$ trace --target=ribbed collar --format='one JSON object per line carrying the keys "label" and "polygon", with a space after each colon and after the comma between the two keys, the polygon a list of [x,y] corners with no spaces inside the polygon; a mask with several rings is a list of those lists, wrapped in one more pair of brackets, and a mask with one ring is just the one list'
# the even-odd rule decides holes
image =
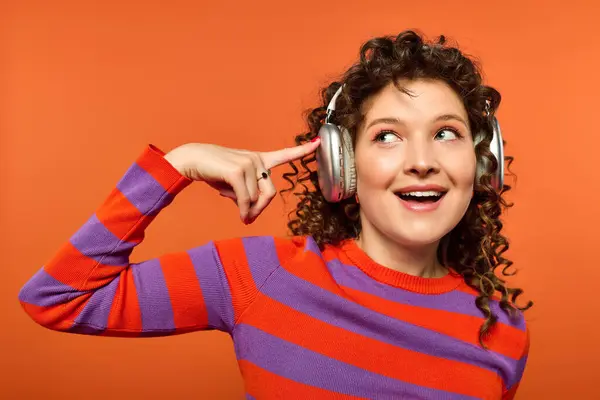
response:
{"label": "ribbed collar", "polygon": [[463,279],[461,275],[450,268],[448,275],[438,278],[427,278],[412,275],[389,268],[379,264],[369,257],[357,244],[354,240],[346,240],[341,245],[341,249],[354,264],[365,273],[377,281],[414,292],[426,294],[438,294],[448,292],[453,290],[463,283]]}

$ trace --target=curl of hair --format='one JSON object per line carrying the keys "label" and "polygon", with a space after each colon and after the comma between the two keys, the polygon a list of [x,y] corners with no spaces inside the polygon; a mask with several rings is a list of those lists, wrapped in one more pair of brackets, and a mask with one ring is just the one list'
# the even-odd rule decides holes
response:
{"label": "curl of hair", "polygon": [[[357,131],[364,118],[363,103],[391,83],[410,97],[411,92],[400,86],[399,80],[425,79],[442,81],[449,85],[462,100],[468,115],[471,132],[482,136],[482,140],[474,147],[478,163],[485,162],[486,170],[475,183],[475,193],[465,215],[456,227],[444,237],[438,251],[439,261],[461,274],[467,284],[478,292],[475,303],[486,318],[479,331],[479,343],[486,348],[484,341],[498,319],[491,310],[489,301],[498,294],[500,309],[512,316],[516,310],[524,311],[533,305],[531,301],[524,307],[516,306],[516,300],[523,290],[516,288],[509,288],[501,277],[515,275],[509,270],[513,263],[502,255],[509,249],[508,240],[501,233],[503,225],[499,218],[503,208],[512,207],[502,196],[511,188],[507,184],[497,192],[490,183],[498,163],[489,149],[493,134],[491,119],[500,104],[501,96],[497,90],[483,84],[479,66],[455,47],[447,46],[444,35],[427,44],[418,33],[408,30],[394,37],[388,36],[371,39],[361,47],[359,60],[346,71],[340,82],[333,82],[321,91],[321,106],[307,111],[308,132],[295,136],[296,145],[303,144],[317,136],[326,115],[326,106],[341,85],[345,84],[344,90],[337,100],[335,117],[337,123],[348,128],[355,144]],[[299,199],[296,209],[291,212],[288,227],[292,235],[311,235],[322,249],[328,244],[336,245],[345,240],[357,238],[360,233],[359,205],[353,197],[337,203],[327,203],[319,189],[315,155],[311,154],[300,159],[300,171],[294,162],[290,163],[292,171],[282,176],[292,185],[280,193],[291,192]],[[505,157],[509,172],[513,157]],[[303,189],[299,192],[292,192],[299,186]]]}

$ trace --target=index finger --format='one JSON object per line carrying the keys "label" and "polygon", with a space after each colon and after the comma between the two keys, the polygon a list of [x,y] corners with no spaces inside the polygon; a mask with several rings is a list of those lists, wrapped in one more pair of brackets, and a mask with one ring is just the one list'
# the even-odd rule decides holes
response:
{"label": "index finger", "polygon": [[259,153],[265,167],[268,169],[299,159],[315,151],[320,144],[320,138],[316,137],[314,140],[298,146],[267,152]]}

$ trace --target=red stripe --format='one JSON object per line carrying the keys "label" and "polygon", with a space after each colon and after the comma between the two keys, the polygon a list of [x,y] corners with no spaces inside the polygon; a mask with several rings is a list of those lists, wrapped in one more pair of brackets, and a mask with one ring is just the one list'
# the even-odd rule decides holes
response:
{"label": "red stripe", "polygon": [[237,321],[246,308],[255,297],[258,291],[255,285],[241,238],[237,238],[218,242],[216,247],[226,275],[230,288],[235,321]]}
{"label": "red stripe", "polygon": [[55,330],[64,331],[71,328],[75,320],[84,308],[91,297],[93,293],[87,293],[73,299],[67,303],[63,303],[47,307],[42,307],[27,303],[21,303],[26,313],[30,315],[34,321],[43,326]]}
{"label": "red stripe", "polygon": [[519,386],[519,382],[517,382],[517,383],[513,385],[511,389],[503,393],[502,400],[512,400],[515,396]]}
{"label": "red stripe", "polygon": [[96,215],[100,222],[116,237],[122,240],[133,243],[140,243],[144,237],[144,231],[155,218],[155,216],[143,216],[135,206],[124,196],[120,190],[114,189],[101,207],[97,210]]}
{"label": "red stripe", "polygon": [[267,371],[248,361],[240,359],[239,363],[240,369],[245,381],[245,387],[248,394],[258,399],[331,399],[342,400],[361,399],[361,398],[333,392],[294,381]]}
{"label": "red stripe", "polygon": [[97,261],[84,255],[68,241],[61,247],[57,253],[44,268],[45,271],[58,281],[75,289],[81,291],[93,290],[109,283],[116,275],[122,271],[125,267],[121,266],[110,266],[98,263]]}
{"label": "red stripe", "polygon": [[138,301],[137,292],[133,277],[132,270],[128,269],[121,274],[121,277],[109,315],[107,323],[107,329],[105,333],[113,336],[118,333],[123,336],[137,336],[142,330],[142,325],[141,314]]}
{"label": "red stripe", "polygon": [[289,238],[273,237],[274,244],[279,260],[289,260],[296,256],[301,256],[305,253],[306,243],[306,237],[296,236]]}
{"label": "red stripe", "polygon": [[189,179],[181,175],[164,157],[165,152],[150,144],[136,161],[139,166],[147,172],[167,191],[172,194],[176,194],[193,182]]}
{"label": "red stripe", "polygon": [[208,316],[200,285],[197,278],[192,261],[187,253],[174,253],[160,257],[160,262],[169,294],[174,315],[175,326],[177,330],[199,327],[208,327]]}

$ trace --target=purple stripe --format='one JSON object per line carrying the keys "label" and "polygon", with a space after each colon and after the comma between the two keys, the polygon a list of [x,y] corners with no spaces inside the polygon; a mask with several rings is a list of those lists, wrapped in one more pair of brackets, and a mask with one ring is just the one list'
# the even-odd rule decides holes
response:
{"label": "purple stripe", "polygon": [[167,332],[175,330],[174,314],[172,308],[168,291],[161,266],[157,258],[142,263],[131,265],[135,285],[142,319],[142,332],[153,331]]}
{"label": "purple stripe", "polygon": [[119,275],[107,285],[95,291],[94,293],[82,311],[76,319],[74,325],[75,328],[79,325],[95,328],[101,331],[106,329],[110,312],[115,296],[116,291],[119,285],[121,276]]}
{"label": "purple stripe", "polygon": [[528,355],[525,355],[518,361],[516,370],[512,380],[510,386],[507,387],[507,390],[509,390],[517,383],[521,380],[527,363],[528,357]]}
{"label": "purple stripe", "polygon": [[280,265],[280,261],[276,249],[274,239],[272,236],[262,236],[258,237],[244,237],[242,240],[251,273],[257,288],[260,288],[268,278]]}
{"label": "purple stripe", "polygon": [[246,399],[249,400],[255,400],[255,398],[248,394],[246,394]]}
{"label": "purple stripe", "polygon": [[338,393],[371,398],[375,389],[378,399],[418,398],[437,399],[473,399],[470,397],[424,387],[380,375],[320,354],[286,341],[246,324],[239,324],[236,328],[234,339],[238,359],[248,361],[270,372],[301,383]]}
{"label": "purple stripe", "polygon": [[231,332],[234,324],[234,318],[232,302],[229,285],[216,249],[214,243],[212,242],[205,245],[197,247],[188,251],[190,257],[194,266],[195,272],[199,282],[208,316],[208,325],[214,328],[226,332]]}
{"label": "purple stripe", "polygon": [[42,267],[34,275],[21,289],[18,296],[20,301],[42,307],[48,307],[66,303],[72,299],[81,296],[87,292],[78,291],[70,286],[60,282],[47,273]]}
{"label": "purple stripe", "polygon": [[127,266],[129,261],[129,256],[136,244],[123,241],[108,230],[95,214],[70,238],[71,244],[80,252],[86,256],[102,264],[112,266]]}
{"label": "purple stripe", "polygon": [[273,299],[321,321],[348,331],[405,349],[433,356],[470,364],[499,374],[509,386],[513,382],[508,378],[513,376],[516,369],[516,361],[502,355],[437,332],[377,313],[361,305],[345,299],[295,276],[282,268],[270,278],[269,285],[264,286],[262,291]]}
{"label": "purple stripe", "polygon": [[126,198],[144,215],[152,215],[157,213],[173,201],[174,197],[165,190],[160,183],[153,178],[148,172],[135,163],[129,169],[118,183],[117,187]]}

